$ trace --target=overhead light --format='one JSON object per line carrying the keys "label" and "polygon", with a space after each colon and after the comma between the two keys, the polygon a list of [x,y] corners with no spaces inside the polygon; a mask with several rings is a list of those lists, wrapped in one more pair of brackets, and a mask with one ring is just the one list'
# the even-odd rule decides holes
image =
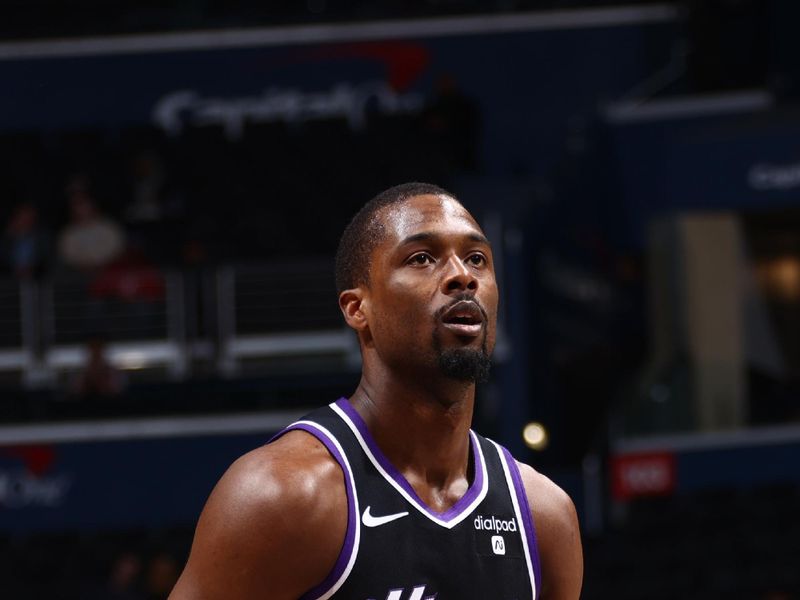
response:
{"label": "overhead light", "polygon": [[535,422],[530,422],[523,428],[523,439],[526,445],[531,449],[539,451],[544,449],[547,447],[549,440],[549,435],[546,428],[541,423]]}

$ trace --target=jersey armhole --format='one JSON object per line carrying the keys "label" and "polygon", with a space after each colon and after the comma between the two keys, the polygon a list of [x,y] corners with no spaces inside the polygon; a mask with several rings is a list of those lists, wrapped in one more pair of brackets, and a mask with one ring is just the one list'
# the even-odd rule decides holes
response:
{"label": "jersey armhole", "polygon": [[504,448],[501,449],[509,469],[514,486],[514,490],[519,504],[523,525],[525,530],[534,571],[536,590],[536,598],[540,597],[541,583],[541,569],[537,538],[534,522],[526,491],[521,476],[518,464],[511,454]]}
{"label": "jersey armhole", "polygon": [[268,443],[272,442],[290,431],[297,430],[303,431],[313,436],[324,445],[333,458],[337,461],[344,474],[348,510],[346,534],[343,544],[333,568],[323,581],[302,595],[299,600],[324,600],[330,598],[343,584],[352,570],[358,550],[360,535],[358,500],[352,471],[343,450],[338,441],[328,430],[316,423],[309,421],[299,421],[292,424],[271,438]]}

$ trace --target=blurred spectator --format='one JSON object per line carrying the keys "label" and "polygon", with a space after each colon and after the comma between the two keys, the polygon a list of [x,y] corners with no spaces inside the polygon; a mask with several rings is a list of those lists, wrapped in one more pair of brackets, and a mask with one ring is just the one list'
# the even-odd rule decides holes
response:
{"label": "blurred spectator", "polygon": [[100,592],[91,596],[93,600],[144,600],[143,594],[139,591],[138,586],[142,569],[141,560],[135,553],[127,552],[117,558],[112,567],[109,578],[104,587]]}
{"label": "blurred spectator", "polygon": [[124,234],[119,225],[109,218],[102,215],[98,209],[87,178],[83,175],[77,175],[71,179],[66,189],[69,204],[70,220],[60,234],[58,241],[58,252],[60,260],[67,266],[83,271],[93,271],[108,264],[120,255],[124,249],[125,243]]}
{"label": "blurred spectator", "polygon": [[126,228],[130,236],[129,244],[152,260],[159,263],[177,258],[177,242],[184,211],[183,194],[170,181],[162,157],[152,149],[135,154],[129,165],[130,175],[129,185],[130,197],[123,214]]}
{"label": "blurred spectator", "polygon": [[145,584],[146,588],[146,598],[149,600],[166,600],[178,579],[179,573],[179,567],[177,562],[171,554],[163,552],[154,556],[148,565]]}
{"label": "blurred spectator", "polygon": [[146,223],[160,220],[165,212],[162,203],[162,193],[165,181],[163,163],[156,154],[149,152],[143,152],[135,156],[131,164],[132,178],[131,202],[127,205],[124,215],[125,220],[131,223]]}
{"label": "blurred spectator", "polygon": [[462,169],[466,171],[476,171],[478,166],[478,149],[480,130],[480,113],[474,102],[461,90],[453,76],[444,73],[436,80],[435,94],[428,104],[422,116],[424,129],[429,143],[433,145],[447,162],[446,169]]}
{"label": "blurred spectator", "polygon": [[2,239],[2,260],[12,273],[19,278],[29,278],[40,274],[45,265],[49,250],[49,241],[47,233],[39,227],[38,209],[31,203],[25,201],[16,207],[9,220]]}
{"label": "blurred spectator", "polygon": [[134,251],[130,251],[103,269],[92,281],[89,286],[89,291],[92,298],[110,300],[119,300],[130,303],[141,302],[150,302],[162,300],[165,293],[165,282],[162,274],[142,256]]}
{"label": "blurred spectator", "polygon": [[70,391],[75,396],[80,399],[91,402],[101,401],[121,397],[126,389],[127,382],[125,376],[109,362],[106,356],[106,347],[104,339],[100,337],[93,337],[87,344],[87,350],[88,354],[86,366],[76,377],[72,383]]}

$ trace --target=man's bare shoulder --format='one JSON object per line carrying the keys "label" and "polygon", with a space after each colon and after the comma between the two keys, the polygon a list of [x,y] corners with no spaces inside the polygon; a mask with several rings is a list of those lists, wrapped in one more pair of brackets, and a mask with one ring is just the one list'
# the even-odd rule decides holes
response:
{"label": "man's bare shoulder", "polygon": [[270,598],[295,598],[324,579],[334,565],[343,542],[347,525],[347,501],[342,470],[321,442],[303,431],[290,431],[272,443],[249,452],[234,462],[215,487],[199,520],[188,564],[171,598],[263,598],[267,588],[271,591]]}
{"label": "man's bare shoulder", "polygon": [[[287,500],[304,504],[315,505],[324,504],[325,499],[318,496],[321,491],[331,495],[332,488],[339,487],[344,495],[344,482],[341,468],[322,443],[314,437],[302,431],[290,431],[271,443],[260,447],[242,456],[233,463],[219,483],[238,495],[243,495],[256,504]],[[286,509],[293,510],[293,506]]]}
{"label": "man's bare shoulder", "polygon": [[562,521],[569,525],[575,512],[574,504],[568,494],[550,479],[527,464],[517,461],[521,476],[529,501],[532,513],[538,519],[554,520],[558,522]]}
{"label": "man's bare shoulder", "polygon": [[574,505],[569,495],[551,480],[528,465],[517,462],[534,522],[542,570],[542,599],[547,600],[576,600],[580,595],[583,573],[583,562],[579,523]]}
{"label": "man's bare shoulder", "polygon": [[[301,523],[326,519],[335,513],[341,497],[346,502],[343,475],[340,467],[321,442],[303,431],[290,431],[272,443],[258,448],[242,456],[234,462],[220,480],[209,499],[205,512],[230,516],[248,514],[252,524],[263,523],[273,528],[276,514],[283,522],[288,517],[297,516]],[[298,533],[293,526],[293,534]]]}

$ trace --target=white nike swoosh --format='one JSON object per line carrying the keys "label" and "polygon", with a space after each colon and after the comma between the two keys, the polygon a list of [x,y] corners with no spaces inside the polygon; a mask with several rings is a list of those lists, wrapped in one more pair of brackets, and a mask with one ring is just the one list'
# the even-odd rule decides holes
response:
{"label": "white nike swoosh", "polygon": [[410,513],[407,512],[396,513],[383,516],[374,516],[370,514],[370,506],[367,506],[362,515],[362,523],[367,527],[377,527],[406,516]]}

